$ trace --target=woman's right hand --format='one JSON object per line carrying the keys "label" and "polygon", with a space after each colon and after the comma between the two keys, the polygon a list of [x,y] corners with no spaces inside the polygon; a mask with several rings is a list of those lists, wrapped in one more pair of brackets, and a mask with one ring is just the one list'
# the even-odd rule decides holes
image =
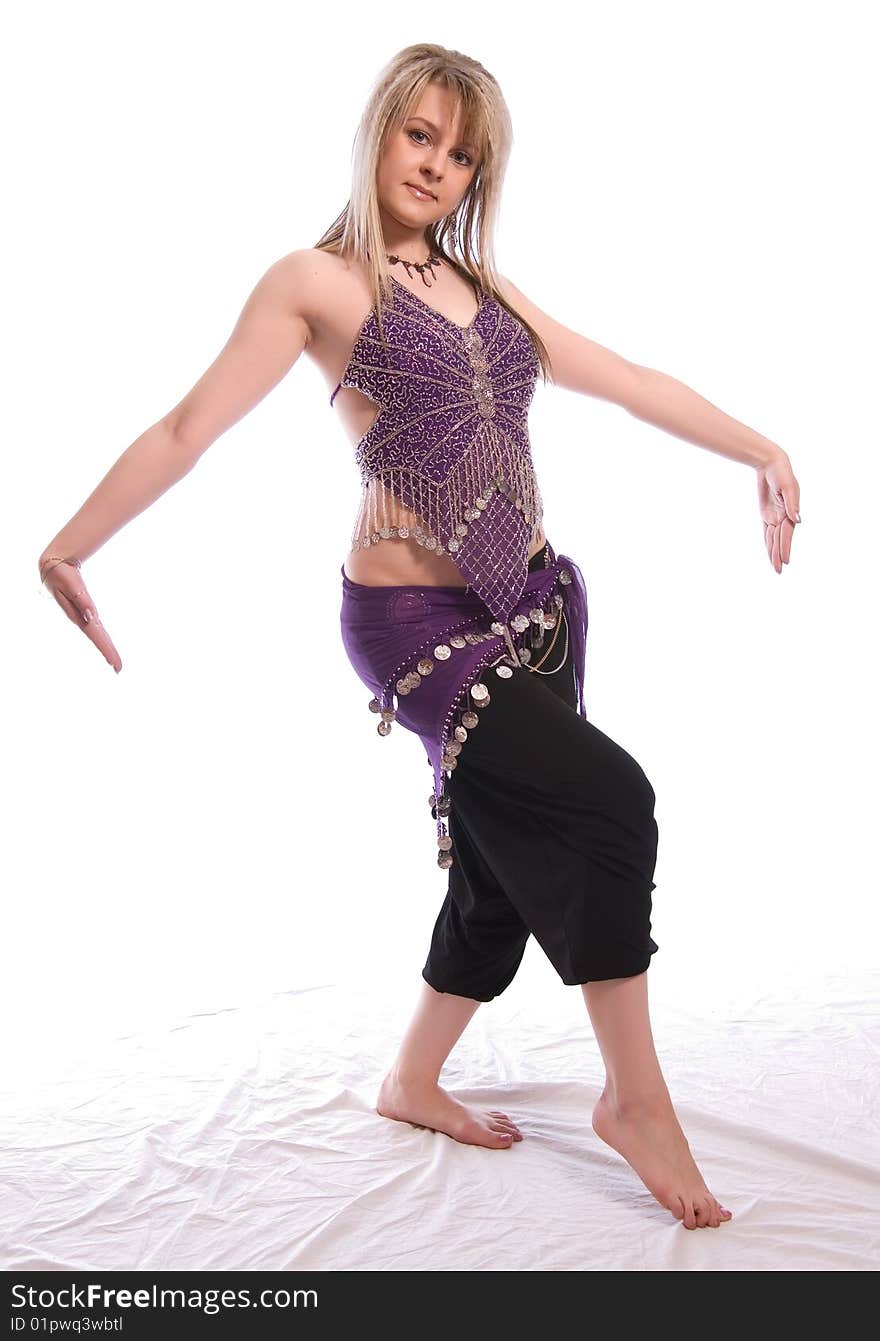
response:
{"label": "woman's right hand", "polygon": [[93,601],[88,592],[79,569],[71,563],[64,561],[51,567],[44,577],[43,582],[67,616],[94,644],[117,673],[121,670],[122,663],[118,653],[99,617]]}

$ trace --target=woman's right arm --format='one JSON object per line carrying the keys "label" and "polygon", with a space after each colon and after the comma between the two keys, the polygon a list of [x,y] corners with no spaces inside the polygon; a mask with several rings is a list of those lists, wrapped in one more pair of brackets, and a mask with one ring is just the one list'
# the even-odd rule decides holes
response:
{"label": "woman's right arm", "polygon": [[[309,342],[307,291],[315,271],[309,251],[297,251],[285,256],[266,271],[247,300],[228,340],[216,359],[181,401],[126,449],[75,514],[44,549],[39,560],[41,576],[49,558],[86,560],[126,523],[139,514],[191,470],[206,449],[259,403],[293,366]],[[80,627],[118,671],[121,667],[119,656],[100,620],[77,567],[63,563],[49,567],[43,580],[70,619]]]}

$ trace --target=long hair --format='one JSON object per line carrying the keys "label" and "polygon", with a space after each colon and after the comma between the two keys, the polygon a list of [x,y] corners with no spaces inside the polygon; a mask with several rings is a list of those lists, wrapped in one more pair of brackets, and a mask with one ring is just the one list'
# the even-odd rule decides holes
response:
{"label": "long hair", "polygon": [[385,342],[382,318],[384,304],[391,301],[391,285],[377,201],[377,169],[389,136],[407,120],[427,84],[436,82],[456,96],[463,114],[465,140],[475,144],[479,165],[457,210],[425,228],[430,254],[437,254],[464,277],[476,283],[523,325],[535,346],[545,383],[552,372],[549,353],[536,331],[499,292],[494,255],[494,240],[503,180],[513,140],[510,112],[495,78],[477,60],[435,44],[415,44],[402,49],[383,68],[373,86],[354,139],[351,196],[344,210],[314,246],[362,263],[368,275],[381,338]]}

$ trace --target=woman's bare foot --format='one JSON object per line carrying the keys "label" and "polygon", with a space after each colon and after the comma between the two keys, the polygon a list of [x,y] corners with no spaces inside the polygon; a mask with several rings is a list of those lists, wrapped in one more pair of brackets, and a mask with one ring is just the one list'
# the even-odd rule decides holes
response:
{"label": "woman's bare foot", "polygon": [[401,1081],[392,1071],[385,1076],[380,1087],[376,1110],[382,1116],[427,1127],[447,1134],[459,1142],[497,1148],[508,1148],[522,1136],[516,1124],[500,1111],[483,1109],[457,1101],[437,1084],[426,1081]]}
{"label": "woman's bare foot", "polygon": [[616,1107],[604,1091],[593,1110],[592,1125],[597,1135],[619,1153],[632,1167],[655,1198],[689,1229],[718,1226],[731,1218],[732,1212],[722,1207],[706,1186],[692,1155],[671,1103],[661,1097],[654,1103],[626,1108]]}

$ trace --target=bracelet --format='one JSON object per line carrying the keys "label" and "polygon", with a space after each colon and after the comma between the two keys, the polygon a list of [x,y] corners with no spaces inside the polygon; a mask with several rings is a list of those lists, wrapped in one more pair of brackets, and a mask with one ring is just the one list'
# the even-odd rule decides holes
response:
{"label": "bracelet", "polygon": [[39,567],[41,582],[45,582],[45,577],[51,569],[63,563],[67,563],[73,565],[77,570],[81,570],[81,560],[75,557],[60,557],[53,555],[49,555],[40,563]]}

